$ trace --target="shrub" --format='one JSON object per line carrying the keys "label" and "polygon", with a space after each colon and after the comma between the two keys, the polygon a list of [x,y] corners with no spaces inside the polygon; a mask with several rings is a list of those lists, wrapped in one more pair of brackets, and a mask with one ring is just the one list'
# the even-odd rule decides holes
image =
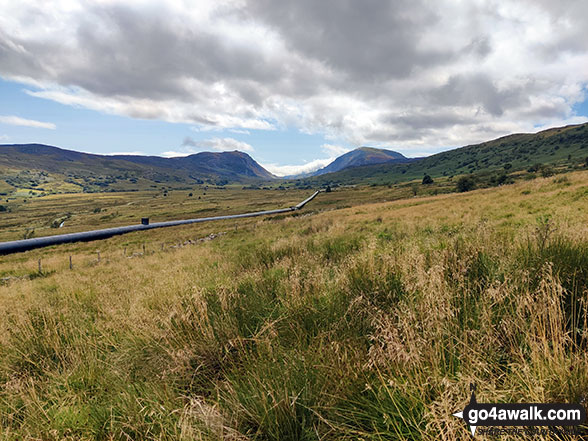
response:
{"label": "shrub", "polygon": [[540,171],[542,177],[549,177],[553,175],[554,175],[554,171],[552,167],[548,166],[543,166]]}
{"label": "shrub", "polygon": [[425,185],[429,185],[434,183],[433,179],[427,174],[425,174],[424,178],[423,176],[422,184]]}
{"label": "shrub", "polygon": [[542,164],[538,163],[536,163],[528,168],[527,170],[529,173],[533,173],[537,172],[542,168]]}
{"label": "shrub", "polygon": [[493,175],[490,179],[490,185],[497,186],[504,185],[502,184],[508,183],[508,177],[505,173],[497,175]]}
{"label": "shrub", "polygon": [[563,184],[567,186],[567,185],[571,185],[571,184],[567,176],[562,176],[555,178],[553,182],[556,184]]}
{"label": "shrub", "polygon": [[458,179],[457,184],[456,184],[458,192],[466,192],[474,189],[476,184],[474,178],[471,176],[464,176]]}

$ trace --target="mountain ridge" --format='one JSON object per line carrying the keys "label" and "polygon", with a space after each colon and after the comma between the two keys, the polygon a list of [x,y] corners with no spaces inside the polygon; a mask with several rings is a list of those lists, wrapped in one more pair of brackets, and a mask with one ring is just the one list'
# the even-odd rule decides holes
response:
{"label": "mountain ridge", "polygon": [[[0,144],[0,195],[10,194],[20,189],[22,195],[29,194],[62,192],[129,191],[151,188],[189,188],[195,184],[225,185],[229,183],[269,181],[277,178],[244,152],[202,152],[183,157],[165,158],[157,156],[101,155],[80,152],[42,144]],[[342,155],[309,177],[283,177],[283,181],[294,178],[298,185],[362,184],[393,184],[422,178],[426,174],[436,177],[483,173],[510,173],[517,170],[536,168],[541,164],[576,167],[584,163],[588,155],[588,123],[546,129],[535,133],[511,134],[477,144],[468,145],[422,158],[407,158],[395,151],[363,146]]]}
{"label": "mountain ridge", "polygon": [[[99,191],[108,188],[114,191],[122,190],[126,187],[133,188],[156,187],[162,184],[172,184],[177,187],[203,183],[216,184],[225,184],[229,182],[246,182],[276,178],[247,154],[239,151],[227,152],[201,152],[183,157],[167,158],[156,156],[114,155],[103,155],[80,152],[43,144],[32,143],[30,144],[0,144],[0,179],[17,188],[44,189],[44,183],[60,180],[74,186],[80,187],[85,191]],[[142,185],[136,185],[140,180]]]}

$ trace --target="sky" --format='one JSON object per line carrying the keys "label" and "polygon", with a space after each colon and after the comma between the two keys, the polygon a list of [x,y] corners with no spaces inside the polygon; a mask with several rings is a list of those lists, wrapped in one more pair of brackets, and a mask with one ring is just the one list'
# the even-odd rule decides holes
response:
{"label": "sky", "polygon": [[185,155],[205,151],[241,150],[249,154],[272,173],[286,175],[312,171],[328,164],[337,156],[361,145],[393,149],[413,158],[518,132],[534,132],[545,128],[588,121],[588,2],[581,0],[438,0],[434,2],[423,0],[233,0],[161,1],[121,0],[54,1],[0,0],[0,143],[43,143],[80,151],[103,154],[128,153],[167,156]]}

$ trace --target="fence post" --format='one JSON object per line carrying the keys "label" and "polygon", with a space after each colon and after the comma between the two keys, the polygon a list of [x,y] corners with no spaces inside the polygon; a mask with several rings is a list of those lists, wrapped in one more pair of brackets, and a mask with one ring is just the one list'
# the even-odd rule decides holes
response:
{"label": "fence post", "polygon": [[97,259],[99,263],[101,260],[100,251],[97,251]]}
{"label": "fence post", "polygon": [[72,261],[72,257],[70,254],[69,259],[69,269],[72,270],[73,268]]}
{"label": "fence post", "polygon": [[38,272],[41,273],[42,273],[42,265],[40,257],[38,260]]}

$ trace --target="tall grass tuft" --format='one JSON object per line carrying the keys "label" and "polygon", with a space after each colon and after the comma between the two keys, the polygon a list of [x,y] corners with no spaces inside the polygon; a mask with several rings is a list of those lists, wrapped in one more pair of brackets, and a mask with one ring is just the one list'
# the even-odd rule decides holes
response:
{"label": "tall grass tuft", "polygon": [[585,348],[588,341],[588,329],[586,325],[588,318],[586,311],[588,304],[588,244],[584,242],[575,242],[561,235],[555,236],[550,233],[554,232],[545,223],[541,223],[537,230],[536,238],[530,238],[519,248],[518,257],[521,268],[529,272],[529,282],[532,287],[537,287],[542,280],[541,273],[549,266],[563,288],[561,299],[565,319],[566,327],[571,333],[573,341]]}

